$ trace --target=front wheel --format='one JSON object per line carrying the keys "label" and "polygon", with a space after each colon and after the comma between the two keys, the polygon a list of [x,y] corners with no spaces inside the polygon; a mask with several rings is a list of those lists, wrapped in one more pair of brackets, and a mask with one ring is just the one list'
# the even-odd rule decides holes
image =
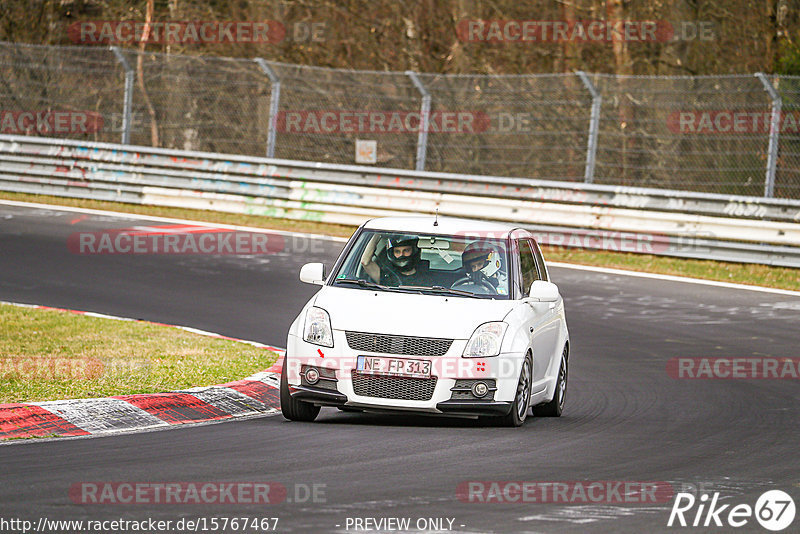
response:
{"label": "front wheel", "polygon": [[503,426],[519,427],[523,424],[527,416],[531,398],[532,376],[532,361],[529,353],[525,358],[520,375],[515,397],[511,411],[500,419]]}
{"label": "front wheel", "polygon": [[554,397],[549,403],[534,407],[533,411],[534,415],[546,417],[561,417],[563,410],[567,386],[568,368],[568,349],[566,345],[562,354]]}
{"label": "front wheel", "polygon": [[281,410],[284,417],[288,420],[310,422],[314,420],[320,411],[320,407],[309,403],[294,399],[289,392],[287,372],[287,359],[285,355],[281,374],[280,391]]}

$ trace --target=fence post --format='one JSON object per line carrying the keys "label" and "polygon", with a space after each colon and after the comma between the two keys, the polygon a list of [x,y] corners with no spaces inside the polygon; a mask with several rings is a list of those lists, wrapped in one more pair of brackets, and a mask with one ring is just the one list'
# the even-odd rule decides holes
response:
{"label": "fence post", "polygon": [[420,124],[420,130],[418,136],[415,171],[424,171],[425,168],[430,109],[431,98],[430,94],[420,80],[415,72],[411,71],[404,72],[411,80],[422,96]]}
{"label": "fence post", "polygon": [[592,103],[587,146],[587,150],[584,183],[593,183],[596,158],[596,153],[598,140],[599,122],[602,97],[590,80],[584,71],[576,71],[577,75],[590,93],[592,98]]}
{"label": "fence post", "polygon": [[117,46],[109,47],[125,71],[125,79],[123,101],[123,112],[122,129],[121,144],[130,144],[130,137],[132,114],[132,100],[135,72]]}
{"label": "fence post", "polygon": [[281,84],[280,79],[271,67],[267,64],[265,60],[261,58],[254,58],[254,60],[260,67],[265,74],[269,77],[271,84],[271,93],[269,115],[269,120],[267,138],[266,158],[274,158],[277,124],[277,119],[279,108]]}
{"label": "fence post", "polygon": [[774,191],[779,142],[780,117],[782,106],[782,101],[781,97],[767,78],[764,73],[758,72],[755,75],[761,82],[765,90],[769,95],[771,99],[771,111],[770,132],[768,150],[767,167],[765,181],[765,189],[764,196],[770,198],[774,196]]}

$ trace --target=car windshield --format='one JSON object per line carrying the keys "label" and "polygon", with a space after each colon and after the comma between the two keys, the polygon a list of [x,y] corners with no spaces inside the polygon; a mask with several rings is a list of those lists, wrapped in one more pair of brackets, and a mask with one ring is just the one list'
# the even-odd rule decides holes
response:
{"label": "car windshield", "polygon": [[431,294],[440,294],[466,298],[486,298],[509,299],[508,263],[508,251],[505,239],[478,236],[466,233],[462,235],[435,235],[390,231],[364,230],[359,234],[337,272],[333,273],[331,284],[380,291],[404,291]]}

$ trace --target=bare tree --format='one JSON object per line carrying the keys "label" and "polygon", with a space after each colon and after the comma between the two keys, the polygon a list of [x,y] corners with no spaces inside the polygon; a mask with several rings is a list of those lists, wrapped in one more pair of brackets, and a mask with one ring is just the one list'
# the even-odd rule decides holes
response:
{"label": "bare tree", "polygon": [[145,83],[143,63],[146,44],[151,35],[154,10],[154,0],[147,0],[145,22],[139,45],[139,53],[137,56],[137,76],[140,89],[150,117],[151,143],[154,148],[159,146],[159,138],[158,125],[156,113],[148,94]]}

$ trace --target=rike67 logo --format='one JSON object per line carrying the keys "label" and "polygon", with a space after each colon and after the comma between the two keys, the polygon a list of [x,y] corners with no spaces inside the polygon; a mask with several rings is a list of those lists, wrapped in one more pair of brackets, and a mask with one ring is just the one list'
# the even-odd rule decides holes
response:
{"label": "rike67 logo", "polygon": [[793,523],[796,511],[795,504],[791,496],[780,490],[771,490],[762,494],[757,500],[754,507],[747,503],[731,504],[720,504],[720,493],[715,491],[711,497],[706,493],[701,494],[698,499],[691,493],[681,492],[677,494],[667,523],[668,527],[678,526],[683,527],[729,527],[738,528],[749,524],[753,518],[765,529],[776,532],[784,530]]}

